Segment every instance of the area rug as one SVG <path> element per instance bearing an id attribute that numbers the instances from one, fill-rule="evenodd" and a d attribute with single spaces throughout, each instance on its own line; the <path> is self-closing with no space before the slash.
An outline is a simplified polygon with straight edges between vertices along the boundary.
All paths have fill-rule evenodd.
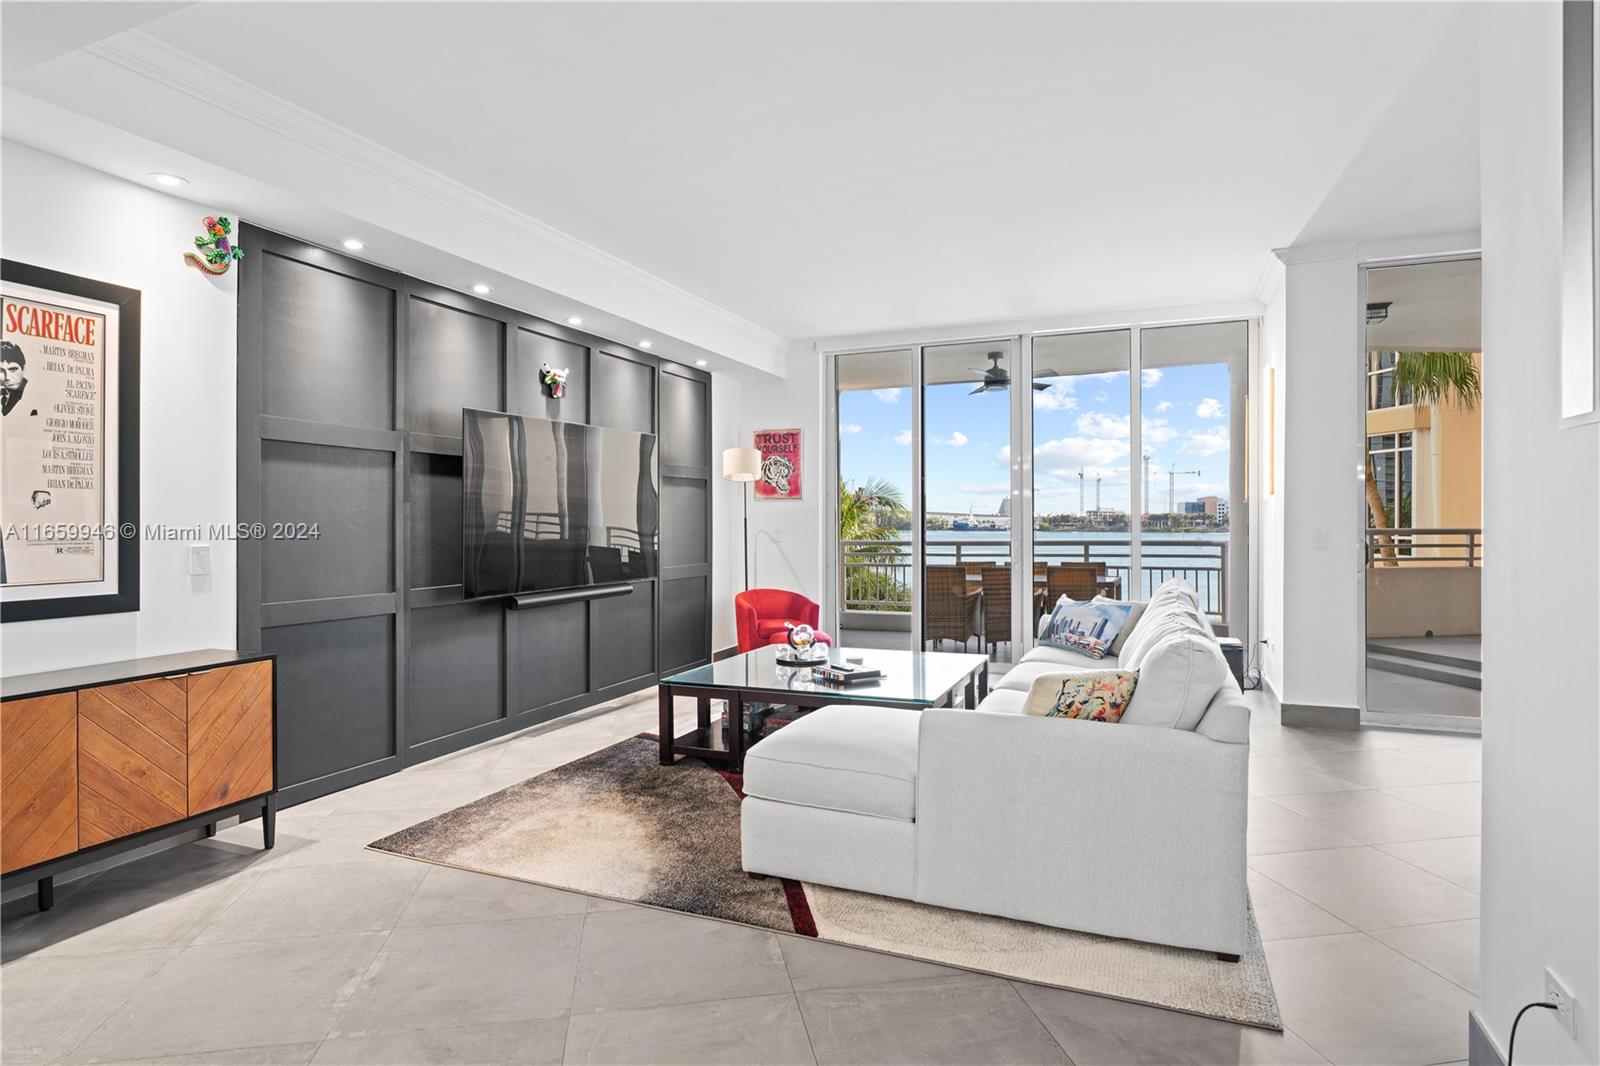
<path id="1" fill-rule="evenodd" d="M 807 883 L 747 877 L 740 866 L 739 777 L 694 759 L 659 766 L 656 742 L 640 737 L 624 741 L 376 841 L 370 848 L 425 861 L 628 902 L 675 910 L 971 970 L 1276 1030 L 1282 1025 L 1253 914 L 1248 948 L 1238 964 L 1218 961 L 1213 954 L 1103 937 Z"/>

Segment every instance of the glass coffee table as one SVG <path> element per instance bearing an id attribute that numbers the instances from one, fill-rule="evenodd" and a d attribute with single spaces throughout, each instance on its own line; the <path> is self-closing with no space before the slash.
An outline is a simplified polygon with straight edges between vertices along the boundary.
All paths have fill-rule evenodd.
<path id="1" fill-rule="evenodd" d="M 973 707 L 988 694 L 988 659 L 986 655 L 914 651 L 831 649 L 832 660 L 843 664 L 845 656 L 861 656 L 861 666 L 880 669 L 881 678 L 846 686 L 820 681 L 809 668 L 779 666 L 777 647 L 766 647 L 688 670 L 659 681 L 659 732 L 654 735 L 660 746 L 660 764 L 669 766 L 680 756 L 692 756 L 740 770 L 746 745 L 743 726 L 746 703 L 765 703 L 810 708 L 831 704 L 862 704 L 916 709 L 955 706 L 959 689 L 965 706 Z M 674 701 L 677 696 L 693 696 L 697 703 L 697 728 L 678 736 L 674 729 Z M 711 700 L 727 700 L 729 728 L 725 738 L 720 722 L 712 722 Z"/>

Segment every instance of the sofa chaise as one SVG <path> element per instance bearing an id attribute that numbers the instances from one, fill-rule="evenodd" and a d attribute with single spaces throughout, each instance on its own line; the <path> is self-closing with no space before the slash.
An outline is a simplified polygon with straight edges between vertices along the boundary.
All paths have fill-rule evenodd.
<path id="1" fill-rule="evenodd" d="M 1176 580 L 1159 587 L 1115 654 L 1100 660 L 1046 645 L 1027 652 L 976 709 L 909 710 L 844 704 L 820 708 L 753 747 L 745 758 L 741 831 L 744 870 L 1088 932 L 1206 951 L 1237 960 L 1247 940 L 1246 840 L 1249 713 L 1189 585 Z M 1114 667 L 1140 672 L 1122 722 L 1113 724 L 1021 714 L 1029 686 L 1040 676 Z"/>

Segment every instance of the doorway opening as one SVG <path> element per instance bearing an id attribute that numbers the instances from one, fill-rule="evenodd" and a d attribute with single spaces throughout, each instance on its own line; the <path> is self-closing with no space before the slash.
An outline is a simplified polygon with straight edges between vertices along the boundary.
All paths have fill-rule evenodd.
<path id="1" fill-rule="evenodd" d="M 1481 729 L 1481 591 L 1485 549 L 1482 531 L 1482 405 L 1484 401 L 1484 362 L 1481 341 L 1481 261 L 1475 257 L 1365 268 L 1366 330 L 1362 365 L 1365 445 L 1365 516 L 1363 722 L 1471 733 Z"/>

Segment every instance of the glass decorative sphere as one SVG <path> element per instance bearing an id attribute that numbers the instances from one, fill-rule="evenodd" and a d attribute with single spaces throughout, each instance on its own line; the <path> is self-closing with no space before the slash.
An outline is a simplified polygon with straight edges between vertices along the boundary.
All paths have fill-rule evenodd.
<path id="1" fill-rule="evenodd" d="M 815 642 L 815 630 L 809 625 L 802 624 L 790 628 L 788 636 L 788 644 L 798 652 L 803 653 L 808 651 Z"/>

